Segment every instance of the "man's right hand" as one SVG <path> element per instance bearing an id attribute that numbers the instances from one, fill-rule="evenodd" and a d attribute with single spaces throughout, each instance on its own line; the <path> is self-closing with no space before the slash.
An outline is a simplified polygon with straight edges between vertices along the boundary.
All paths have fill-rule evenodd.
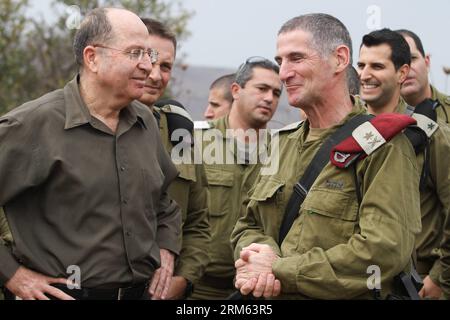
<path id="1" fill-rule="evenodd" d="M 63 278 L 51 278 L 38 273 L 21 266 L 10 280 L 5 284 L 6 288 L 16 296 L 24 300 L 49 300 L 49 298 L 45 295 L 48 294 L 60 300 L 76 300 L 62 291 L 50 285 L 57 283 L 67 285 L 67 280 Z"/>

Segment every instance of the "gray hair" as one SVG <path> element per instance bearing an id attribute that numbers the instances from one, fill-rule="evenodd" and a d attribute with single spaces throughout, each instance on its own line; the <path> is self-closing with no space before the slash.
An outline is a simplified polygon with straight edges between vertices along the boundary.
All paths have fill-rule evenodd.
<path id="1" fill-rule="evenodd" d="M 80 68 L 83 66 L 83 50 L 89 45 L 97 43 L 106 43 L 114 37 L 112 26 L 107 16 L 108 8 L 96 8 L 87 14 L 80 27 L 77 31 L 74 38 L 73 46 L 76 62 Z"/>
<path id="2" fill-rule="evenodd" d="M 312 45 L 316 51 L 320 54 L 322 58 L 328 57 L 338 46 L 343 45 L 347 46 L 350 51 L 350 66 L 352 63 L 352 54 L 353 54 L 351 37 L 345 25 L 338 19 L 330 15 L 322 13 L 314 13 L 310 14 L 302 15 L 293 18 L 286 22 L 279 30 L 278 35 L 296 30 L 302 30 L 311 33 L 312 37 Z"/>
<path id="3" fill-rule="evenodd" d="M 257 67 L 273 71 L 277 74 L 279 74 L 279 66 L 273 62 L 265 58 L 256 56 L 255 57 L 251 57 L 246 60 L 246 62 L 241 65 L 237 71 L 235 81 L 238 85 L 244 88 L 247 82 L 252 79 L 253 75 L 253 69 Z"/>

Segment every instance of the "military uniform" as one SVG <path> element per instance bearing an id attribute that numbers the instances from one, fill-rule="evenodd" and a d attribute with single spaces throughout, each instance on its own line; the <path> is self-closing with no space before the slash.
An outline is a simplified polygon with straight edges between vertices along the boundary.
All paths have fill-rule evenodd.
<path id="1" fill-rule="evenodd" d="M 448 163 L 442 155 L 450 154 L 450 127 L 444 122 L 445 116 L 443 110 L 446 97 L 433 89 L 433 100 L 438 99 L 443 106 L 436 109 L 438 116 L 437 122 L 438 128 L 430 137 L 430 159 L 429 164 L 430 174 L 423 189 L 420 193 L 422 229 L 416 239 L 416 254 L 417 262 L 416 269 L 423 279 L 428 274 L 435 284 L 439 284 L 439 277 L 441 270 L 439 261 L 440 253 L 440 245 L 442 240 L 444 219 L 450 206 L 450 171 Z M 395 112 L 405 114 L 408 106 L 401 97 L 397 106 Z M 419 172 L 423 170 L 424 154 L 422 153 L 417 156 Z"/>
<path id="2" fill-rule="evenodd" d="M 172 183 L 169 187 L 168 192 L 170 197 L 175 200 L 182 210 L 182 248 L 175 268 L 174 275 L 183 277 L 194 285 L 202 275 L 209 260 L 208 251 L 211 238 L 207 202 L 207 182 L 205 172 L 203 165 L 191 163 L 193 164 L 178 164 L 176 166 L 180 174 Z M 170 105 L 166 105 L 160 108 L 154 106 L 154 110 L 158 115 L 160 132 L 164 146 L 170 155 L 173 145 L 169 136 L 168 115 L 175 114 L 186 118 L 191 121 L 189 115 L 177 106 Z"/>
<path id="3" fill-rule="evenodd" d="M 205 274 L 194 288 L 193 299 L 224 299 L 230 294 L 234 292 L 233 280 L 235 275 L 234 261 L 230 239 L 231 233 L 240 215 L 241 207 L 249 189 L 254 185 L 261 164 L 238 164 L 236 149 L 227 148 L 226 129 L 229 129 L 228 116 L 209 122 L 209 126 L 203 126 L 203 130 L 195 131 L 201 135 L 207 134 L 209 130 L 216 129 L 220 139 L 223 143 L 223 155 L 225 160 L 227 155 L 232 158 L 235 164 L 208 164 L 204 161 L 208 184 L 210 218 L 212 242 L 210 248 L 210 261 L 206 269 Z M 206 141 L 203 145 L 203 153 L 207 152 L 210 142 Z"/>
<path id="4" fill-rule="evenodd" d="M 280 168 L 276 174 L 269 176 L 261 176 L 251 193 L 245 214 L 238 222 L 232 234 L 235 258 L 237 258 L 242 248 L 252 243 L 266 243 L 281 257 L 272 266 L 275 277 L 281 281 L 282 292 L 279 298 L 286 299 L 314 298 L 319 299 L 340 299 L 369 298 L 373 296 L 373 291 L 368 289 L 369 267 L 379 267 L 381 274 L 381 291 L 383 295 L 391 291 L 394 276 L 403 270 L 409 270 L 416 235 L 420 230 L 420 208 L 418 188 L 419 180 L 416 159 L 413 149 L 404 134 L 399 134 L 369 156 L 357 162 L 356 172 L 360 182 L 362 202 L 358 205 L 353 172 L 350 168 L 340 169 L 328 163 L 318 176 L 301 206 L 297 217 L 281 245 L 277 244 L 281 222 L 294 185 L 300 178 L 325 139 L 352 117 L 366 111 L 355 105 L 353 111 L 338 125 L 323 131 L 317 139 L 307 139 L 310 130 L 308 120 L 296 129 L 280 132 Z"/>
<path id="5" fill-rule="evenodd" d="M 438 113 L 437 128 L 430 138 L 430 155 L 429 166 L 430 172 L 423 190 L 420 191 L 421 211 L 422 229 L 416 240 L 417 271 L 423 277 L 429 275 L 435 284 L 439 284 L 439 278 L 441 271 L 439 260 L 440 254 L 440 249 L 443 233 L 443 227 L 444 221 L 450 207 L 450 168 L 444 155 L 450 154 L 450 128 L 443 120 Z M 406 109 L 406 103 L 402 100 L 398 106 L 396 111 L 399 113 L 405 113 Z M 424 159 L 423 153 L 418 155 L 418 164 L 419 170 L 422 170 Z M 436 126 L 430 121 L 430 126 Z M 440 106 L 437 110 L 442 110 Z"/>
<path id="6" fill-rule="evenodd" d="M 432 95 L 431 99 L 434 100 L 438 100 L 441 105 L 442 106 L 436 109 L 438 118 L 442 120 L 447 123 L 450 123 L 450 118 L 449 120 L 450 114 L 450 96 L 447 96 L 440 92 L 433 86 L 431 86 Z"/>

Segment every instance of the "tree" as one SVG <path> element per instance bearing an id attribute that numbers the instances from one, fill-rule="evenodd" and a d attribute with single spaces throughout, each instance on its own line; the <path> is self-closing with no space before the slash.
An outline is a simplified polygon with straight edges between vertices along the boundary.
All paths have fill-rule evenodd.
<path id="1" fill-rule="evenodd" d="M 180 1 L 148 0 L 98 0 L 94 1 L 80 0 L 53 0 L 53 10 L 57 18 L 55 23 L 49 23 L 43 16 L 26 19 L 25 14 L 29 6 L 28 0 L 0 0 L 0 115 L 26 101 L 40 96 L 47 92 L 60 88 L 76 74 L 77 68 L 74 58 L 72 46 L 73 37 L 76 30 L 77 14 L 76 9 L 82 15 L 94 8 L 101 6 L 124 7 L 136 13 L 142 17 L 151 17 L 166 23 L 177 36 L 180 44 L 189 36 L 186 26 L 193 13 L 183 8 Z"/>
<path id="2" fill-rule="evenodd" d="M 21 101 L 28 100 L 33 97 L 33 93 L 36 89 L 36 73 L 34 67 L 29 62 L 32 58 L 32 53 L 27 49 L 26 29 L 28 24 L 25 16 L 25 12 L 28 7 L 28 0 L 12 1 L 14 0 L 0 0 L 0 112 L 8 109 L 14 107 L 17 101 Z"/>

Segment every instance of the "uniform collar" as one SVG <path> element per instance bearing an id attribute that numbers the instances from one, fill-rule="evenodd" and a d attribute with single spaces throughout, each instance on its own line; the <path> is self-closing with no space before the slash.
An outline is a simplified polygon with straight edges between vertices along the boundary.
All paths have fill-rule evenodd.
<path id="1" fill-rule="evenodd" d="M 350 96 L 353 104 L 353 108 L 341 122 L 329 128 L 323 133 L 324 137 L 329 135 L 337 129 L 343 125 L 350 119 L 357 115 L 362 114 L 366 114 L 367 112 L 365 105 L 359 96 Z M 300 130 L 297 130 L 292 133 L 288 135 L 288 139 L 291 139 L 305 141 L 309 130 L 309 121 L 307 118 L 302 125 Z"/>
<path id="2" fill-rule="evenodd" d="M 66 113 L 65 128 L 66 130 L 80 126 L 92 122 L 92 117 L 88 109 L 81 96 L 79 88 L 80 76 L 78 73 L 64 88 L 65 108 Z M 121 109 L 120 115 L 121 119 L 132 125 L 137 122 L 146 130 L 149 126 L 147 118 L 144 114 L 145 108 L 148 108 L 135 100 L 122 110 Z"/>
<path id="3" fill-rule="evenodd" d="M 232 137 L 227 137 L 226 132 L 227 129 L 230 129 L 229 122 L 229 116 L 227 115 L 225 116 L 214 120 L 210 122 L 211 129 L 215 129 L 220 131 L 224 140 L 230 139 L 234 139 L 236 141 L 234 142 L 238 141 Z M 266 136 L 263 140 L 261 146 L 258 146 L 258 154 L 261 155 L 265 155 L 267 152 L 268 146 L 270 143 L 270 132 L 268 128 L 266 128 Z M 236 143 L 234 144 L 234 149 L 230 151 L 234 154 L 235 158 L 237 156 Z"/>
<path id="4" fill-rule="evenodd" d="M 434 86 L 430 85 L 432 94 L 431 100 L 438 100 L 439 102 L 442 106 L 446 105 L 450 105 L 450 97 L 438 91 Z"/>

